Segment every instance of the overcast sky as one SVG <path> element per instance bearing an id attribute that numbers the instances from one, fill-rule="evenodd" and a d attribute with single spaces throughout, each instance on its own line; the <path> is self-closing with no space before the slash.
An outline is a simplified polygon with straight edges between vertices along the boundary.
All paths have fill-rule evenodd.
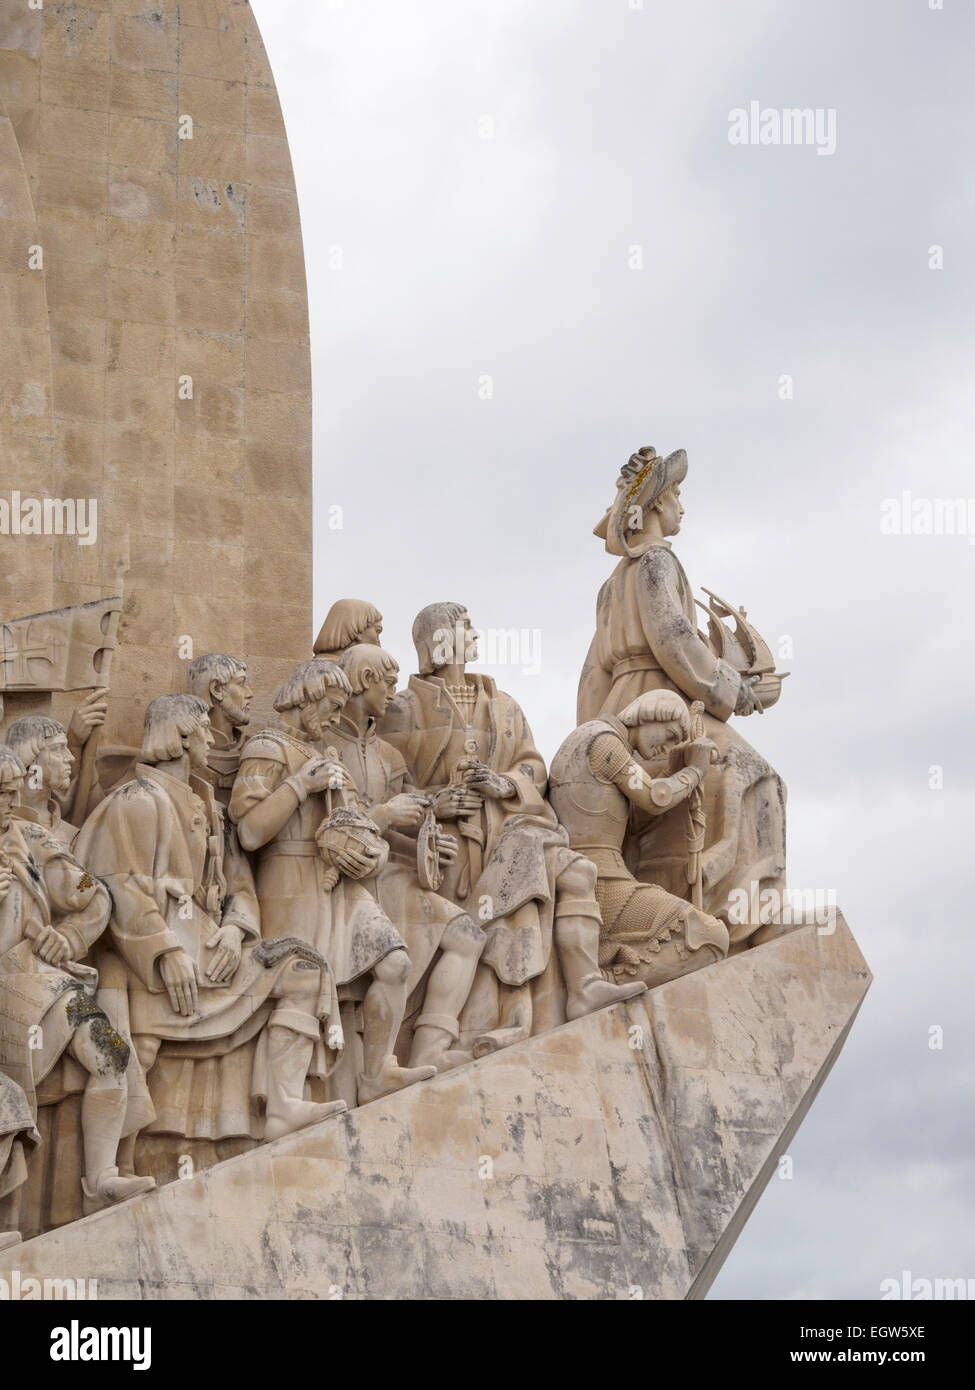
<path id="1" fill-rule="evenodd" d="M 974 497 L 975 407 L 971 364 L 975 244 L 975 11 L 970 0 L 795 0 L 644 0 L 278 0 L 253 0 L 279 88 L 295 164 L 309 278 L 315 394 L 317 618 L 337 596 L 369 598 L 386 616 L 384 642 L 412 672 L 411 619 L 437 598 L 465 602 L 478 626 L 538 630 L 540 671 L 491 670 L 523 706 L 547 760 L 574 724 L 576 680 L 592 634 L 595 594 L 613 563 L 590 531 L 612 498 L 618 469 L 635 447 L 686 448 L 690 461 L 679 553 L 692 581 L 743 605 L 768 639 L 794 644 L 781 704 L 740 726 L 789 784 L 790 882 L 835 890 L 876 978 L 846 1048 L 793 1145 L 794 1179 L 772 1181 L 714 1287 L 712 1297 L 877 1297 L 886 1277 L 975 1277 L 971 869 L 973 546 L 967 535 L 888 535 L 880 529 L 884 499 Z M 729 112 L 750 104 L 835 110 L 835 148 L 729 144 Z M 944 1028 L 944 1048 L 929 1048 L 931 1026 Z M 332 507 L 342 507 L 343 530 L 328 529 Z M 793 400 L 780 399 L 781 377 L 792 377 Z"/>

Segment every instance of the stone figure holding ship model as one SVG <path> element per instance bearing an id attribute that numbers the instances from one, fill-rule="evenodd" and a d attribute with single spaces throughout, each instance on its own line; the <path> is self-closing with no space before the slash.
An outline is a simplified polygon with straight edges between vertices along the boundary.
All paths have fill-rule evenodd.
<path id="1" fill-rule="evenodd" d="M 670 545 L 684 515 L 679 489 L 687 474 L 687 455 L 680 449 L 663 459 L 650 446 L 633 454 L 618 478 L 616 497 L 595 530 L 619 564 L 600 590 L 597 602 L 597 628 L 579 682 L 577 716 L 579 724 L 606 715 L 619 716 L 639 695 L 662 688 L 703 704 L 703 728 L 717 747 L 717 761 L 704 780 L 702 792 L 708 831 L 700 865 L 704 908 L 728 924 L 733 944 L 766 936 L 765 923 L 736 921 L 729 905 L 757 883 L 760 890 L 785 888 L 785 787 L 775 771 L 728 722 L 732 715 L 745 716 L 766 710 L 778 700 L 782 681 L 767 646 L 742 612 L 710 596 L 708 636 L 698 632 L 695 601 L 688 577 Z M 681 895 L 685 891 L 686 847 L 677 823 L 667 818 L 634 829 L 626 843 L 625 854 L 637 878 Z"/>

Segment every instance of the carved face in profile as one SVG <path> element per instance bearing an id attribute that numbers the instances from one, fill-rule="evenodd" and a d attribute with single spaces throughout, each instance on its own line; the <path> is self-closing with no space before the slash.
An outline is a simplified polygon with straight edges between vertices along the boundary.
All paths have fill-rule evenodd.
<path id="1" fill-rule="evenodd" d="M 638 755 L 646 762 L 652 762 L 665 756 L 670 746 L 680 741 L 684 734 L 680 721 L 675 720 L 661 720 L 640 724 L 631 731 L 631 743 Z"/>
<path id="2" fill-rule="evenodd" d="M 32 785 L 38 786 L 56 796 L 65 796 L 70 787 L 74 758 L 68 747 L 66 735 L 58 734 L 47 740 L 38 751 L 29 770 Z"/>
<path id="3" fill-rule="evenodd" d="M 210 725 L 209 718 L 203 717 L 185 738 L 185 747 L 191 771 L 201 771 L 206 768 L 209 750 L 213 746 L 214 740 Z"/>
<path id="4" fill-rule="evenodd" d="M 675 535 L 679 532 L 684 511 L 680 498 L 680 484 L 674 484 L 663 492 L 655 501 L 654 508 L 658 512 L 662 534 L 666 536 Z"/>
<path id="5" fill-rule="evenodd" d="M 369 681 L 361 692 L 361 705 L 369 715 L 378 720 L 384 715 L 391 699 L 395 694 L 398 680 L 399 666 Z"/>
<path id="6" fill-rule="evenodd" d="M 466 664 L 475 662 L 478 657 L 478 635 L 466 611 L 456 619 L 452 628 L 442 628 L 435 631 L 432 651 L 434 667 L 440 667 L 452 664 Z"/>
<path id="7" fill-rule="evenodd" d="M 246 670 L 241 670 L 225 683 L 218 683 L 219 704 L 230 724 L 235 728 L 241 728 L 249 724 L 251 703 L 253 698 L 253 692 L 249 684 Z"/>
<path id="8" fill-rule="evenodd" d="M 19 804 L 21 793 L 24 783 L 24 776 L 11 764 L 5 763 L 0 766 L 0 829 L 5 830 L 9 829 L 11 821 L 11 813 L 14 806 Z"/>
<path id="9" fill-rule="evenodd" d="M 335 725 L 347 701 L 348 695 L 338 687 L 329 687 L 320 699 L 309 701 L 300 707 L 301 724 L 313 742 L 321 739 L 328 728 Z"/>

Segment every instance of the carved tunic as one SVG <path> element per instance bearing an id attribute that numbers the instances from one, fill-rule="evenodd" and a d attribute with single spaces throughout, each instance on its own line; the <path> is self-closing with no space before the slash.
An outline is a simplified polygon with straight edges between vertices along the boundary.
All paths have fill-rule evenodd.
<path id="1" fill-rule="evenodd" d="M 380 727 L 383 737 L 402 753 L 414 785 L 429 794 L 447 786 L 469 740 L 475 741 L 480 761 L 512 781 L 516 793 L 508 799 L 484 799 L 481 809 L 465 822 L 448 822 L 450 833 L 459 833 L 460 851 L 440 891 L 468 910 L 475 921 L 482 921 L 478 906 L 487 899 L 493 912 L 486 928 L 487 943 L 482 958 L 506 984 L 519 985 L 541 974 L 547 963 L 551 948 L 556 877 L 577 855 L 568 849 L 568 837 L 545 798 L 546 770 L 522 711 L 510 696 L 498 690 L 492 678 L 478 674 L 470 676 L 477 694 L 472 708 L 463 710 L 452 700 L 442 678 L 411 675 L 408 689 L 395 697 Z"/>
<path id="2" fill-rule="evenodd" d="M 301 802 L 294 791 L 295 810 L 276 836 L 260 850 L 256 878 L 264 938 L 295 936 L 315 947 L 327 960 L 340 986 L 360 978 L 388 953 L 405 947 L 403 940 L 365 885 L 343 877 L 331 892 L 326 885 L 326 866 L 318 851 L 315 835 L 328 810 L 326 793 L 313 793 Z M 318 751 L 311 745 L 281 730 L 266 730 L 252 737 L 245 745 L 229 808 L 231 819 L 238 824 L 252 807 L 271 796 Z"/>
<path id="3" fill-rule="evenodd" d="M 59 1060 L 78 1022 L 93 1002 L 99 975 L 92 966 L 81 963 L 108 923 L 111 903 L 104 885 L 91 877 L 65 847 L 39 826 L 13 819 L 8 830 L 0 835 L 0 849 L 13 871 L 14 881 L 0 904 L 0 1069 L 18 1083 L 34 1106 L 36 1087 Z M 58 967 L 44 962 L 31 946 L 43 928 L 51 924 L 68 940 L 71 957 Z M 66 996 L 81 996 L 76 1012 L 55 1006 Z M 32 1040 L 31 1029 L 40 1026 L 44 1031 L 43 1054 Z M 36 1071 L 41 1056 L 46 1060 L 45 1071 Z"/>
<path id="4" fill-rule="evenodd" d="M 76 849 L 87 865 L 108 883 L 114 903 L 111 927 L 113 946 L 128 968 L 131 1032 L 195 1045 L 223 1040 L 222 1050 L 230 1050 L 256 1033 L 266 1017 L 280 967 L 267 969 L 252 956 L 260 937 L 259 914 L 252 876 L 246 858 L 225 841 L 222 815 L 207 781 L 195 777 L 187 784 L 152 766 L 139 764 L 137 779 L 113 791 L 95 810 L 80 831 Z M 173 1011 L 158 968 L 163 955 L 181 947 L 199 967 L 198 1012 L 188 1017 Z M 242 957 L 231 982 L 214 985 L 205 974 L 213 955 L 207 945 L 220 921 L 234 923 L 243 933 Z"/>
<path id="5" fill-rule="evenodd" d="M 597 630 L 580 680 L 577 715 L 579 724 L 606 713 L 618 714 L 633 700 L 648 690 L 667 688 L 683 694 L 689 701 L 700 700 L 715 718 L 726 721 L 734 710 L 741 684 L 739 672 L 714 654 L 698 633 L 693 592 L 682 565 L 665 540 L 649 546 L 638 559 L 623 558 L 601 589 L 597 602 Z"/>
<path id="6" fill-rule="evenodd" d="M 404 936 L 411 961 L 409 988 L 411 992 L 431 962 L 449 923 L 463 917 L 468 933 L 483 942 L 484 934 L 457 904 L 441 894 L 421 887 L 417 875 L 417 841 L 399 829 L 389 829 L 383 834 L 390 846 L 390 858 L 377 877 L 363 883 L 375 893 L 380 905 Z M 371 720 L 364 737 L 360 737 L 355 727 L 343 719 L 337 727 L 330 728 L 324 741 L 334 747 L 339 761 L 352 777 L 367 812 L 411 788 L 403 756 L 390 744 L 377 736 L 375 721 Z"/>

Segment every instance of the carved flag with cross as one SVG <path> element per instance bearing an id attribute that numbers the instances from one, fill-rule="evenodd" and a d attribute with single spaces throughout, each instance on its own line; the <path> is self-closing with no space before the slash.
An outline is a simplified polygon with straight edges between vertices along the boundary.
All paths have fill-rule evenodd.
<path id="1" fill-rule="evenodd" d="M 0 693 L 69 691 L 95 688 L 103 684 L 115 645 L 122 598 L 115 596 L 75 606 L 67 607 L 0 623 Z"/>

